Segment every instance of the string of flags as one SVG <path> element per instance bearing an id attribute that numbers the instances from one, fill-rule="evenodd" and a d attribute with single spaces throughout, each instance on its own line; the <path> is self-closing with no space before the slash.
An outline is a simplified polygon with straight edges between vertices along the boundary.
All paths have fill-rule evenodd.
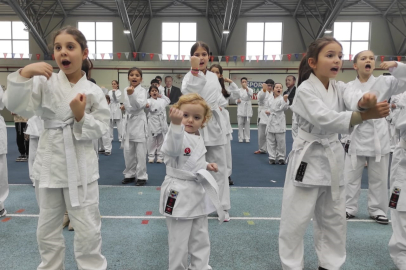
<path id="1" fill-rule="evenodd" d="M 293 54 L 285 54 L 263 55 L 263 59 L 260 59 L 262 55 L 248 55 L 248 62 L 252 61 L 253 57 L 255 57 L 256 62 L 263 61 L 268 61 L 269 55 L 274 63 L 276 60 L 280 61 L 284 60 L 285 55 L 288 61 L 297 61 L 302 59 L 307 53 L 295 53 Z M 138 53 L 143 61 L 147 54 L 149 55 L 150 60 L 154 60 L 154 56 L 158 56 L 160 62 L 161 60 L 162 62 L 163 54 L 148 53 L 143 52 L 132 52 L 132 58 L 136 59 Z M 379 56 L 382 63 L 386 59 L 390 61 L 401 61 L 404 57 L 406 60 L 406 56 L 380 55 L 381 56 L 375 55 L 375 61 Z M 18 58 L 23 59 L 26 55 L 31 61 L 33 54 L 17 53 L 3 53 L 4 60 L 9 56 L 14 59 Z M 190 55 L 178 55 L 166 54 L 167 59 L 171 61 L 173 55 L 174 62 L 179 60 L 183 62 L 186 60 L 190 61 Z M 224 57 L 227 64 L 228 64 L 230 60 L 230 56 L 214 56 L 211 55 L 209 59 L 213 63 L 216 57 L 220 63 Z M 235 55 L 231 57 L 235 63 L 239 60 L 244 63 L 246 60 L 246 55 L 241 55 L 239 56 Z M 107 55 L 110 57 L 107 59 L 113 59 L 115 53 L 100 53 L 101 60 L 104 60 Z M 128 60 L 130 56 L 130 52 L 124 52 L 125 59 Z M 94 60 L 100 59 L 96 53 L 91 53 Z M 117 52 L 116 55 L 119 60 L 122 56 L 122 52 Z M 353 54 L 349 54 L 348 61 L 352 61 L 354 56 Z M 35 54 L 36 59 L 40 60 L 42 54 Z M 52 54 L 52 59 L 55 60 L 54 54 Z M 294 57 L 292 60 L 292 56 Z"/>

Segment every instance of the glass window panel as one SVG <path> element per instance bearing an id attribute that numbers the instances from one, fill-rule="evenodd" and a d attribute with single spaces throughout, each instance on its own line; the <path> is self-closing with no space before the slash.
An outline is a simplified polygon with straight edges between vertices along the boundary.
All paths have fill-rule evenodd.
<path id="1" fill-rule="evenodd" d="M 265 46 L 264 55 L 268 55 L 268 60 L 273 60 L 272 55 L 276 55 L 275 60 L 280 60 L 281 48 L 282 47 L 281 42 L 265 42 Z"/>
<path id="2" fill-rule="evenodd" d="M 354 56 L 358 53 L 365 50 L 368 50 L 369 42 L 352 42 L 351 45 L 351 54 Z"/>
<path id="3" fill-rule="evenodd" d="M 345 60 L 349 60 L 350 48 L 350 42 L 340 42 L 342 45 L 343 49 L 342 54 L 343 52 L 343 58 L 341 59 Z"/>
<path id="4" fill-rule="evenodd" d="M 102 59 L 101 55 L 99 54 L 103 53 L 105 54 L 104 56 L 104 60 L 108 59 L 112 59 L 109 54 L 109 53 L 113 53 L 113 42 L 109 41 L 97 41 L 96 44 L 97 59 Z"/>
<path id="5" fill-rule="evenodd" d="M 28 41 L 13 40 L 13 53 L 17 53 L 18 56 L 15 57 L 18 58 L 20 57 L 20 53 L 24 53 L 26 56 L 29 52 L 29 41 L 27 40 Z"/>
<path id="6" fill-rule="evenodd" d="M 350 40 L 351 36 L 351 22 L 335 22 L 334 25 L 334 38 L 336 38 L 338 40 Z"/>
<path id="7" fill-rule="evenodd" d="M 171 54 L 171 60 L 174 60 L 174 55 L 177 54 L 178 54 L 179 48 L 179 42 L 162 42 L 162 59 L 164 60 L 168 60 L 167 54 Z"/>
<path id="8" fill-rule="evenodd" d="M 263 41 L 264 39 L 264 23 L 247 23 L 247 41 Z"/>
<path id="9" fill-rule="evenodd" d="M 20 21 L 13 21 L 12 24 L 12 35 L 13 39 L 27 39 L 29 38 L 29 34 L 28 31 L 24 31 L 25 27 L 25 25 Z"/>
<path id="10" fill-rule="evenodd" d="M 162 40 L 165 41 L 178 41 L 179 39 L 179 23 L 162 23 Z"/>
<path id="11" fill-rule="evenodd" d="M 196 41 L 196 23 L 180 23 L 180 41 Z"/>
<path id="12" fill-rule="evenodd" d="M 89 58 L 93 60 L 96 59 L 93 56 L 94 53 L 96 53 L 95 44 L 95 42 L 93 41 L 88 41 L 87 43 L 89 51 Z"/>
<path id="13" fill-rule="evenodd" d="M 112 26 L 113 26 L 112 22 L 96 22 L 96 40 L 111 40 L 113 39 L 112 35 L 113 29 L 112 31 Z"/>
<path id="14" fill-rule="evenodd" d="M 369 26 L 369 22 L 353 22 L 352 29 L 352 40 L 369 40 L 369 32 L 370 34 Z"/>
<path id="15" fill-rule="evenodd" d="M 260 55 L 259 61 L 263 59 L 263 42 L 247 42 L 246 55 L 247 60 L 249 55 L 250 55 L 253 57 L 251 58 L 256 60 L 256 55 Z"/>
<path id="16" fill-rule="evenodd" d="M 95 40 L 95 23 L 93 22 L 78 22 L 78 29 L 83 33 L 87 40 Z"/>
<path id="17" fill-rule="evenodd" d="M 189 58 L 187 57 L 190 56 L 190 52 L 191 48 L 194 44 L 196 42 L 180 42 L 180 54 L 179 59 L 181 59 L 180 55 L 185 55 L 185 60 Z"/>
<path id="18" fill-rule="evenodd" d="M 12 44 L 11 40 L 0 40 L 0 58 L 4 58 L 4 53 L 7 53 L 7 58 L 12 58 L 12 54 L 11 56 L 12 50 Z"/>
<path id="19" fill-rule="evenodd" d="M 282 23 L 265 23 L 265 40 L 268 41 L 282 41 Z"/>
<path id="20" fill-rule="evenodd" d="M 0 39 L 11 39 L 11 22 L 9 21 L 0 21 Z"/>

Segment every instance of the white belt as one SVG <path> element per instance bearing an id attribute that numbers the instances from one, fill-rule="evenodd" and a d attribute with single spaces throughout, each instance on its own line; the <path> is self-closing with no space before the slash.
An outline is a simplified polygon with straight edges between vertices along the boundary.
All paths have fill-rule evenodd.
<path id="1" fill-rule="evenodd" d="M 146 113 L 142 110 L 135 114 L 126 113 L 125 117 L 124 117 L 122 125 L 123 129 L 122 130 L 122 139 L 123 137 L 120 147 L 120 149 L 126 148 L 127 150 L 129 147 L 129 141 L 128 122 L 128 118 L 132 116 L 138 116 Z M 146 129 L 146 126 L 147 124 L 144 120 L 144 128 Z M 147 130 L 145 130 L 145 134 L 149 134 L 147 132 Z"/>
<path id="2" fill-rule="evenodd" d="M 161 111 L 159 112 L 150 112 L 151 116 L 156 117 L 158 117 L 159 122 L 160 122 L 162 133 L 162 134 L 166 134 L 168 131 L 168 124 L 167 124 L 165 116 L 163 112 Z"/>
<path id="3" fill-rule="evenodd" d="M 216 208 L 221 224 L 224 220 L 225 216 L 219 197 L 218 198 L 219 189 L 216 181 L 213 177 L 207 170 L 201 169 L 194 174 L 194 173 L 187 171 L 173 168 L 173 167 L 166 166 L 166 174 L 171 177 L 182 180 L 189 181 L 195 181 L 201 184 L 205 190 L 206 193 L 215 207 Z"/>
<path id="4" fill-rule="evenodd" d="M 79 173 L 84 195 L 83 201 L 85 200 L 87 192 L 87 176 L 86 157 L 83 145 L 79 140 L 77 143 L 77 147 L 78 155 L 76 155 L 74 142 L 73 142 L 71 125 L 72 126 L 75 119 L 71 118 L 64 122 L 59 120 L 44 120 L 44 129 L 62 129 L 63 133 L 67 167 L 68 183 L 69 195 L 72 207 L 80 206 L 78 191 L 77 169 Z M 41 174 L 41 178 L 45 178 L 49 182 L 51 160 L 52 156 L 52 151 L 51 147 L 53 142 L 53 134 L 48 135 L 48 146 L 46 148 L 42 170 Z"/>
<path id="5" fill-rule="evenodd" d="M 334 143 L 338 141 L 338 134 L 328 135 L 318 135 L 309 133 L 299 128 L 298 131 L 298 137 L 308 143 L 304 148 L 298 158 L 295 168 L 294 172 L 296 173 L 302 161 L 305 154 L 311 145 L 315 143 L 321 144 L 324 148 L 328 159 L 331 171 L 331 188 L 333 201 L 337 201 L 339 198 L 339 172 L 336 166 L 336 160 L 335 155 L 330 146 L 330 144 Z"/>

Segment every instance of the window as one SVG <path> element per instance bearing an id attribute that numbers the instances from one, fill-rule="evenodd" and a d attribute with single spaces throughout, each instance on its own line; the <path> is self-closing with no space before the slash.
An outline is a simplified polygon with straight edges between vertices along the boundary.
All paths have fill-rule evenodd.
<path id="1" fill-rule="evenodd" d="M 21 54 L 23 54 L 23 58 L 29 58 L 29 34 L 24 24 L 20 21 L 0 21 L 0 57 L 4 59 L 4 53 L 7 53 L 7 58 L 13 58 L 13 55 L 15 55 L 14 58 L 21 58 Z"/>
<path id="2" fill-rule="evenodd" d="M 263 60 L 265 54 L 269 58 L 267 60 L 272 59 L 272 55 L 276 55 L 275 59 L 280 61 L 280 54 L 282 54 L 282 22 L 263 23 L 265 22 L 256 23 L 258 22 L 247 22 L 247 36 L 246 55 L 247 59 L 251 55 L 253 60 L 256 60 L 256 56 L 259 55 L 259 60 Z"/>
<path id="3" fill-rule="evenodd" d="M 162 22 L 162 60 L 168 60 L 167 54 L 171 54 L 171 60 L 174 59 L 174 55 L 178 55 L 178 59 L 181 59 L 181 55 L 185 55 L 186 60 L 190 54 L 190 50 L 193 45 L 196 41 L 196 23 L 182 23 L 174 22 L 168 23 Z"/>
<path id="4" fill-rule="evenodd" d="M 370 22 L 334 22 L 334 37 L 342 44 L 343 48 L 343 60 L 349 60 L 350 53 L 354 57 L 358 52 L 369 49 L 370 26 Z"/>
<path id="5" fill-rule="evenodd" d="M 84 35 L 86 37 L 89 50 L 89 58 L 94 59 L 93 54 L 96 54 L 96 59 L 103 59 L 102 54 L 104 54 L 104 59 L 113 59 L 113 37 L 112 22 L 78 22 L 78 28 Z"/>

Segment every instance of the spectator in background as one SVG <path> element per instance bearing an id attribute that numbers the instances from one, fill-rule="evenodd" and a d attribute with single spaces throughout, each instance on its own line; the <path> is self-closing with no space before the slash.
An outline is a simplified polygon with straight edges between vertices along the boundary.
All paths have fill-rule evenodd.
<path id="1" fill-rule="evenodd" d="M 164 90 L 164 95 L 168 97 L 170 100 L 170 104 L 174 104 L 178 102 L 179 99 L 182 94 L 180 89 L 179 88 L 172 85 L 173 81 L 173 78 L 170 76 L 166 76 L 165 79 L 165 84 L 166 86 Z"/>
<path id="2" fill-rule="evenodd" d="M 29 145 L 28 136 L 26 140 L 24 132 L 25 133 L 27 126 L 27 119 L 20 116 L 14 113 L 11 114 L 14 116 L 15 127 L 16 129 L 16 140 L 18 148 L 19 153 L 20 151 L 20 155 L 16 160 L 16 162 L 26 162 L 28 161 L 29 149 Z"/>

